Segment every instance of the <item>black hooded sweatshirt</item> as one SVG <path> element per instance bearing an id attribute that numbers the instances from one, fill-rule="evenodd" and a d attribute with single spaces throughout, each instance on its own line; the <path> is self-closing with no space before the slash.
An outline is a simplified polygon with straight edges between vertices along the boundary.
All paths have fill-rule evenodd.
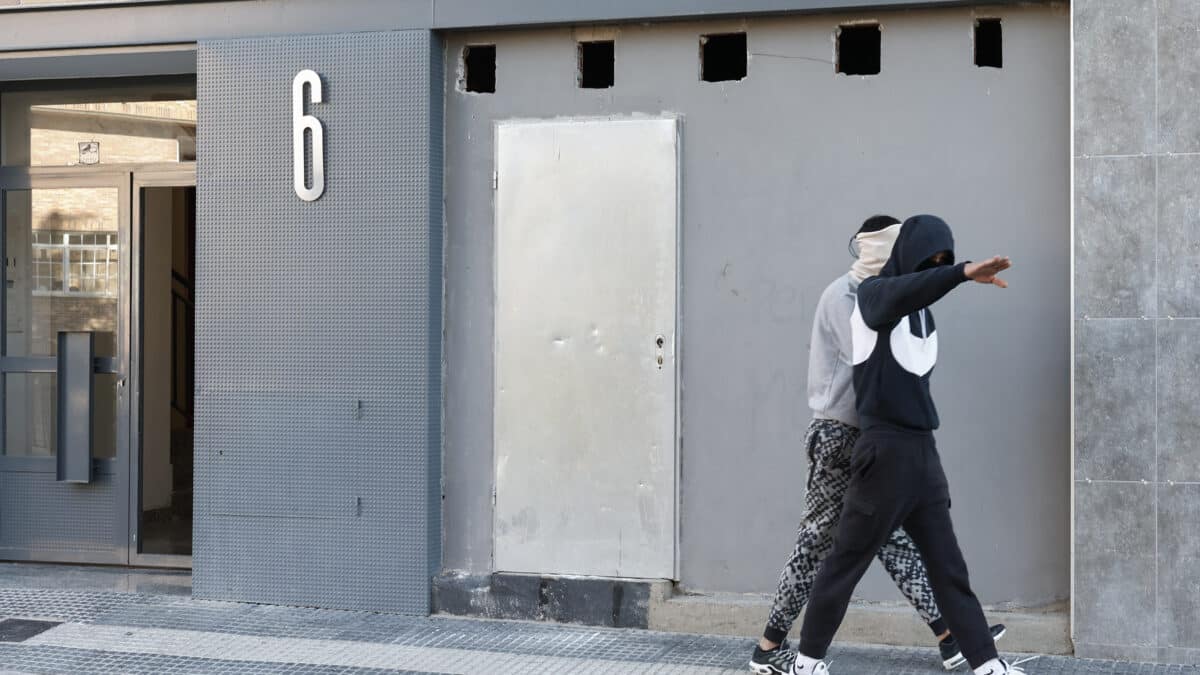
<path id="1" fill-rule="evenodd" d="M 903 224 L 889 259 L 878 276 L 865 279 L 858 288 L 856 306 L 852 316 L 853 376 L 861 425 L 864 430 L 876 427 L 897 427 L 917 431 L 931 431 L 939 427 L 939 418 L 929 390 L 929 378 L 937 359 L 937 336 L 933 316 L 928 307 L 966 280 L 963 263 L 953 265 L 953 237 L 949 226 L 937 216 L 921 215 L 909 219 Z M 950 252 L 950 265 L 927 268 L 931 257 L 942 251 Z"/>

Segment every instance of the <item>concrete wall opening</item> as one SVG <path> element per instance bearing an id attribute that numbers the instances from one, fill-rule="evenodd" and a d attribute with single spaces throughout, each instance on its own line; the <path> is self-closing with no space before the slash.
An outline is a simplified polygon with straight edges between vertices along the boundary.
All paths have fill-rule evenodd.
<path id="1" fill-rule="evenodd" d="M 579 87 L 584 88 L 602 89 L 613 87 L 615 77 L 615 41 L 588 41 L 579 43 L 578 52 L 579 74 Z"/>
<path id="2" fill-rule="evenodd" d="M 496 89 L 496 57 L 497 51 L 495 45 L 471 45 L 464 47 L 462 54 L 462 82 L 464 90 L 473 93 L 494 93 Z"/>
<path id="3" fill-rule="evenodd" d="M 747 72 L 747 35 L 744 31 L 738 33 L 703 35 L 701 39 L 701 79 L 707 82 L 736 81 L 746 78 Z"/>
<path id="4" fill-rule="evenodd" d="M 998 18 L 982 18 L 976 20 L 974 34 L 975 58 L 975 65 L 980 67 L 1003 68 L 1003 48 L 1002 21 Z"/>
<path id="5" fill-rule="evenodd" d="M 879 24 L 854 24 L 840 26 L 837 32 L 836 49 L 836 71 L 841 74 L 866 76 L 879 74 L 881 70 L 881 30 Z"/>

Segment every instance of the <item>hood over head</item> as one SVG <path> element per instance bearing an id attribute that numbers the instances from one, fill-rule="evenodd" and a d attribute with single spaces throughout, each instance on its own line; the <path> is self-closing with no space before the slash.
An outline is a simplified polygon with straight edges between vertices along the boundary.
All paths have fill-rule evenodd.
<path id="1" fill-rule="evenodd" d="M 891 256 L 880 272 L 880 276 L 897 276 L 918 271 L 922 264 L 935 254 L 945 251 L 950 252 L 950 263 L 953 263 L 954 242 L 952 232 L 948 224 L 939 217 L 930 215 L 919 215 L 910 218 L 903 223 L 892 250 Z"/>

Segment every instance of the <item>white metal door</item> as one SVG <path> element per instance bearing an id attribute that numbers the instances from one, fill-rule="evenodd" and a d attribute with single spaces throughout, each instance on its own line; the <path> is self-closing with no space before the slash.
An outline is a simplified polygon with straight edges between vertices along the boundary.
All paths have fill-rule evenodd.
<path id="1" fill-rule="evenodd" d="M 651 578 L 675 577 L 677 446 L 676 328 L 678 199 L 678 131 L 675 119 L 609 119 L 603 120 L 498 123 L 496 130 L 496 198 L 495 557 L 498 571 Z"/>

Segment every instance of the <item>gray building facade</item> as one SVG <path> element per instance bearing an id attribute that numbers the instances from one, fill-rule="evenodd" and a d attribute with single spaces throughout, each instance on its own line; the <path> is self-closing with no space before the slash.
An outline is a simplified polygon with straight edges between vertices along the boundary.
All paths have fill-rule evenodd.
<path id="1" fill-rule="evenodd" d="M 434 611 L 742 634 L 758 631 L 803 505 L 806 354 L 814 306 L 824 285 L 848 268 L 847 239 L 867 215 L 939 213 L 955 227 L 960 258 L 1010 254 L 1016 263 L 1007 293 L 966 286 L 938 305 L 944 347 L 935 390 L 945 424 L 938 437 L 952 486 L 957 531 L 982 600 L 1028 649 L 1186 661 L 1200 639 L 1189 635 L 1188 525 L 1188 367 L 1196 360 L 1188 334 L 1188 65 L 1173 45 L 1193 19 L 1184 3 L 787 0 L 560 3 L 555 2 L 227 0 L 210 2 L 0 3 L 0 187 L 9 273 L 3 358 L 5 445 L 0 461 L 0 559 L 192 567 L 197 597 L 415 613 Z M 873 642 L 928 640 L 884 574 L 870 572 L 844 635 Z M 79 370 L 45 335 L 92 333 L 96 419 L 90 436 L 49 402 Z M 59 458 L 83 459 L 92 475 L 59 474 Z M 90 301 L 105 320 L 66 311 Z"/>

